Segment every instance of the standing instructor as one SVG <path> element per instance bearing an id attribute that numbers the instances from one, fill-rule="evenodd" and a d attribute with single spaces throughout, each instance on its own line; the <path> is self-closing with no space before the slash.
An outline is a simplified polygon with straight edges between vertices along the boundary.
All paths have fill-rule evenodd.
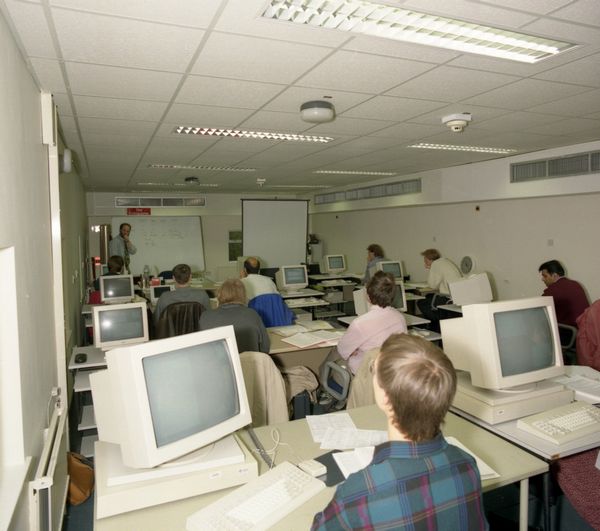
<path id="1" fill-rule="evenodd" d="M 129 235 L 131 231 L 131 225 L 128 223 L 122 223 L 119 228 L 119 234 L 109 242 L 109 256 L 121 256 L 123 259 L 125 268 L 128 274 L 131 273 L 129 265 L 130 265 L 130 255 L 136 254 L 137 249 L 129 239 Z"/>

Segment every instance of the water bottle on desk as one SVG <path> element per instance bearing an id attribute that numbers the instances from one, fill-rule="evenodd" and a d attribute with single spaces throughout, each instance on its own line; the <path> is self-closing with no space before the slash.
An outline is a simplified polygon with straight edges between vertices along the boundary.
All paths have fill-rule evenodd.
<path id="1" fill-rule="evenodd" d="M 148 265 L 145 265 L 143 271 L 142 282 L 142 286 L 145 290 L 149 287 L 150 279 L 150 269 Z"/>

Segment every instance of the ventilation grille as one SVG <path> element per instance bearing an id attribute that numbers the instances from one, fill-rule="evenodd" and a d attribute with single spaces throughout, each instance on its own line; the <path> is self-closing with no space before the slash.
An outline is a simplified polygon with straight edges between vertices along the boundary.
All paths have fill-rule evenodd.
<path id="1" fill-rule="evenodd" d="M 554 178 L 594 173 L 600 171 L 600 152 L 588 152 L 556 158 L 527 162 L 511 164 L 511 175 L 510 179 L 511 183 L 525 182 L 533 180 Z"/>
<path id="2" fill-rule="evenodd" d="M 417 193 L 421 193 L 421 179 L 415 179 L 394 183 L 377 185 L 337 192 L 316 195 L 314 200 L 316 205 L 329 204 L 344 201 L 351 201 L 355 200 L 377 198 Z"/>
<path id="3" fill-rule="evenodd" d="M 167 207 L 171 208 L 176 207 L 202 207 L 206 206 L 206 200 L 205 196 L 188 196 L 184 197 L 162 197 L 158 198 L 154 197 L 115 197 L 115 207 Z"/>

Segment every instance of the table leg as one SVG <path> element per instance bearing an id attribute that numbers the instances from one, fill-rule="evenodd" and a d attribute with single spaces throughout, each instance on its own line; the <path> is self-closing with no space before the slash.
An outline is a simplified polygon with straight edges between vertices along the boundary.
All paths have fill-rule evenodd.
<path id="1" fill-rule="evenodd" d="M 528 527 L 528 510 L 529 488 L 529 482 L 528 478 L 527 478 L 520 481 L 520 492 L 519 515 L 519 531 L 527 531 Z"/>
<path id="2" fill-rule="evenodd" d="M 544 527 L 543 525 L 545 531 L 552 531 L 551 510 L 550 511 L 551 481 L 550 472 L 543 473 L 543 509 Z"/>

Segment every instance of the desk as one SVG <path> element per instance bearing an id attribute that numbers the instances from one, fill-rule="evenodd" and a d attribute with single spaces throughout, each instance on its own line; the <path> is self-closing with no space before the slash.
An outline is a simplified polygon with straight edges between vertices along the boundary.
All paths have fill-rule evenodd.
<path id="1" fill-rule="evenodd" d="M 305 366 L 311 369 L 315 374 L 319 374 L 319 367 L 324 362 L 332 347 L 331 345 L 323 346 L 314 346 L 301 349 L 283 341 L 283 337 L 268 330 L 270 341 L 270 354 L 279 367 L 291 367 L 301 365 Z"/>
<path id="2" fill-rule="evenodd" d="M 446 435 L 455 437 L 478 455 L 501 475 L 497 478 L 483 481 L 483 492 L 516 482 L 521 483 L 520 530 L 527 530 L 528 490 L 528 479 L 548 471 L 547 464 L 466 420 L 448 413 L 443 431 Z M 166 529 L 183 530 L 188 516 L 230 490 L 218 492 L 182 500 L 95 521 L 95 531 L 117 531 L 139 529 L 146 531 L 162 531 Z M 276 463 L 288 460 L 295 463 L 300 459 L 307 459 L 328 452 L 319 448 L 319 444 L 313 442 L 305 419 L 276 425 L 282 444 L 275 458 Z M 285 531 L 305 531 L 310 528 L 314 515 L 325 507 L 334 493 L 334 487 L 324 490 L 270 529 Z M 358 429 L 385 429 L 385 416 L 375 405 L 348 410 Z M 271 432 L 273 425 L 254 430 L 265 448 L 272 448 Z M 239 435 L 249 448 L 255 448 L 248 434 L 243 430 Z M 264 473 L 268 466 L 259 459 L 259 472 Z"/>
<path id="3" fill-rule="evenodd" d="M 438 309 L 442 309 L 451 312 L 457 313 L 462 315 L 462 307 L 458 305 L 454 304 L 445 304 L 437 306 Z"/>
<path id="4" fill-rule="evenodd" d="M 307 297 L 320 297 L 324 296 L 324 292 L 322 291 L 306 288 L 300 290 L 289 292 L 283 291 L 279 291 L 283 299 L 287 299 Z"/>

